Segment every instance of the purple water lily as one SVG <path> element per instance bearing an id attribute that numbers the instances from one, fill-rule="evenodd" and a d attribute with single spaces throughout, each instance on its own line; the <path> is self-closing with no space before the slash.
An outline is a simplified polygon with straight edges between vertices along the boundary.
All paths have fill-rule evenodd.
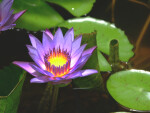
<path id="1" fill-rule="evenodd" d="M 21 15 L 25 13 L 26 10 L 24 10 L 18 13 L 14 14 L 12 14 L 13 12 L 13 10 L 10 10 L 13 3 L 13 0 L 2 0 L 2 2 L 0 4 L 0 31 L 4 31 L 9 29 L 15 26 L 16 24 L 13 23 L 21 16 Z"/>
<path id="2" fill-rule="evenodd" d="M 97 70 L 92 69 L 88 69 L 82 70 L 81 69 L 92 54 L 93 51 L 95 50 L 96 46 L 93 47 L 84 51 L 86 44 L 85 44 L 81 46 L 81 41 L 82 37 L 81 35 L 74 39 L 74 32 L 73 28 L 69 29 L 65 35 L 64 38 L 60 28 L 59 27 L 54 36 L 52 34 L 48 29 L 43 32 L 43 36 L 42 43 L 35 37 L 31 34 L 29 35 L 32 45 L 27 45 L 28 51 L 29 49 L 29 54 L 33 60 L 35 62 L 28 62 L 14 61 L 13 63 L 19 66 L 34 76 L 36 78 L 31 79 L 30 83 L 41 83 L 50 82 L 53 84 L 69 83 L 70 82 L 74 79 L 78 77 L 84 77 L 92 74 L 97 73 Z"/>

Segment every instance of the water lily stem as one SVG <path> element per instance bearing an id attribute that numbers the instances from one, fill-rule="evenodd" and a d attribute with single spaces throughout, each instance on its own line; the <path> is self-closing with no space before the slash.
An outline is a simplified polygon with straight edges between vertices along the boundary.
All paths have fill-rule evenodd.
<path id="1" fill-rule="evenodd" d="M 119 55 L 119 44 L 117 40 L 112 40 L 110 43 L 110 53 L 109 60 L 112 67 L 112 71 L 113 73 L 119 71 L 120 69 Z"/>
<path id="2" fill-rule="evenodd" d="M 49 111 L 49 105 L 50 107 L 49 101 L 53 100 L 52 99 L 52 95 L 53 85 L 49 83 L 48 83 L 46 87 L 42 97 L 39 104 L 38 109 L 38 113 L 45 113 Z"/>
<path id="3" fill-rule="evenodd" d="M 57 101 L 59 89 L 59 87 L 55 85 L 53 86 L 53 90 L 52 94 L 53 92 L 52 97 L 50 111 L 50 113 L 54 113 L 55 108 L 56 108 Z"/>

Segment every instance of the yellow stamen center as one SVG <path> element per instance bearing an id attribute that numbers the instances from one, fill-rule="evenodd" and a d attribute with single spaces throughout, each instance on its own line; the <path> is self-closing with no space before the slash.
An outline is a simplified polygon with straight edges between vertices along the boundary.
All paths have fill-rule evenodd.
<path id="1" fill-rule="evenodd" d="M 47 71 L 51 72 L 55 77 L 61 77 L 69 73 L 70 69 L 70 59 L 69 55 L 65 52 L 64 51 L 62 52 L 61 53 L 60 49 L 56 51 L 55 50 L 51 51 L 49 55 L 47 55 L 47 58 L 46 58 L 48 62 L 46 64 Z"/>
<path id="2" fill-rule="evenodd" d="M 66 57 L 61 55 L 62 56 L 51 57 L 47 60 L 51 63 L 51 65 L 57 66 L 55 67 L 59 67 L 60 65 L 60 67 L 64 65 L 65 63 L 66 65 L 67 59 Z"/>

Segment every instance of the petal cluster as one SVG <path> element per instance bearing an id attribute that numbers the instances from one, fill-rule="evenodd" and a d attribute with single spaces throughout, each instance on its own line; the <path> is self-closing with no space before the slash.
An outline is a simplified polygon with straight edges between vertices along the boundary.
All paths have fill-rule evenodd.
<path id="1" fill-rule="evenodd" d="M 34 76 L 34 78 L 29 82 L 34 83 L 41 83 L 50 82 L 53 84 L 58 84 L 71 82 L 73 78 L 74 79 L 78 77 L 84 77 L 98 72 L 96 71 L 98 70 L 90 69 L 81 70 L 84 65 L 92 54 L 93 51 L 95 50 L 96 46 L 86 50 L 84 50 L 87 44 L 81 45 L 82 36 L 81 35 L 74 39 L 74 32 L 73 28 L 69 29 L 64 36 L 60 28 L 58 28 L 54 36 L 52 34 L 49 30 L 45 30 L 43 33 L 42 43 L 34 36 L 30 34 L 29 36 L 31 41 L 32 45 L 27 45 L 28 50 L 30 55 L 34 62 L 30 62 L 14 61 L 13 63 L 19 66 Z"/>
<path id="2" fill-rule="evenodd" d="M 9 29 L 15 26 L 16 24 L 13 23 L 21 16 L 21 15 L 25 13 L 25 10 L 22 11 L 18 13 L 14 14 L 12 14 L 13 12 L 13 10 L 11 10 L 11 7 L 13 3 L 13 0 L 2 0 L 2 2 L 0 4 L 0 31 L 4 31 Z"/>

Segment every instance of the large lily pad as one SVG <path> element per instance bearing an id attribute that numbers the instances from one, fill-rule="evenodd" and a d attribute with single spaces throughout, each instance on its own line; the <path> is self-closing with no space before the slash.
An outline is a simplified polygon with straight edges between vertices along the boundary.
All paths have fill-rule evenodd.
<path id="1" fill-rule="evenodd" d="M 100 74 L 100 70 L 99 73 L 87 76 L 88 77 L 78 78 L 74 80 L 73 81 L 74 84 L 76 88 L 88 89 L 95 88 L 100 88 L 102 83 L 102 78 Z M 94 33 L 82 34 L 82 44 L 86 44 L 87 43 L 86 49 L 90 48 L 94 46 L 96 46 L 96 32 L 92 32 Z M 97 55 L 97 51 L 95 50 L 92 54 L 91 56 L 84 66 L 83 69 L 94 69 L 99 70 L 98 61 Z"/>
<path id="2" fill-rule="evenodd" d="M 103 20 L 93 18 L 89 17 L 84 17 L 82 18 L 72 19 L 64 22 L 58 26 L 62 27 L 66 27 L 69 28 L 73 27 L 75 29 L 75 33 L 77 34 L 86 33 L 90 33 L 96 30 L 97 31 L 97 35 L 96 37 L 98 49 L 99 50 L 104 53 L 108 55 L 109 55 L 109 45 L 110 41 L 114 39 L 118 40 L 119 44 L 119 57 L 121 61 L 128 61 L 133 55 L 134 54 L 132 50 L 133 49 L 133 45 L 131 45 L 127 37 L 122 30 L 121 30 L 117 28 L 112 24 Z"/>
<path id="3" fill-rule="evenodd" d="M 131 109 L 138 110 L 150 110 L 150 72 L 142 70 L 137 70 L 131 69 L 133 70 L 121 71 L 111 75 L 107 82 L 107 88 L 110 94 L 117 102 L 126 107 Z"/>
<path id="4" fill-rule="evenodd" d="M 21 18 L 16 22 L 17 26 L 15 27 L 27 29 L 28 30 L 35 31 L 42 30 L 48 28 L 53 27 L 62 22 L 63 20 L 63 19 L 60 15 L 59 13 L 58 13 L 51 7 L 46 3 L 44 1 L 38 0 L 14 0 L 13 9 L 16 11 L 14 12 L 19 12 L 19 11 L 27 9 L 25 10 L 27 10 L 25 14 L 21 16 Z"/>
<path id="5" fill-rule="evenodd" d="M 17 113 L 18 103 L 19 105 L 20 96 L 23 84 L 25 77 L 25 71 L 24 71 L 18 67 L 12 64 L 10 66 L 6 67 L 2 70 L 0 70 L 0 113 Z"/>
<path id="6" fill-rule="evenodd" d="M 57 4 L 61 6 L 67 10 L 73 15 L 78 17 L 86 14 L 92 9 L 93 5 L 95 2 L 95 0 L 44 0 L 46 1 Z"/>

